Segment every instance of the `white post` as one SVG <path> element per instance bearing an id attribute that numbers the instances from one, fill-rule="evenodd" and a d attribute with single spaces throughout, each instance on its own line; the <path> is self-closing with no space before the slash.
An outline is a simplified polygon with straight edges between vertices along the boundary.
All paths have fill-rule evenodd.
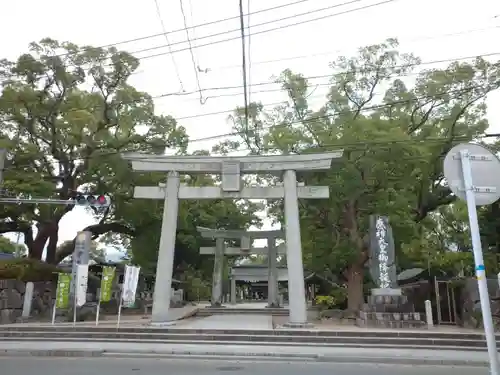
<path id="1" fill-rule="evenodd" d="M 284 202 L 285 224 L 288 276 L 289 308 L 289 317 L 291 325 L 302 325 L 307 323 L 307 315 L 302 256 L 299 216 L 296 173 L 294 170 L 288 170 L 284 172 Z"/>
<path id="2" fill-rule="evenodd" d="M 497 276 L 499 289 L 500 289 L 500 274 L 499 272 Z"/>
<path id="3" fill-rule="evenodd" d="M 99 322 L 100 308 L 101 300 L 99 295 L 99 297 L 97 307 L 96 314 L 96 318 L 95 325 L 98 326 Z"/>
<path id="4" fill-rule="evenodd" d="M 120 296 L 119 304 L 118 308 L 117 323 L 117 328 L 119 328 L 121 319 L 122 303 L 122 299 L 123 295 L 121 293 Z"/>
<path id="5" fill-rule="evenodd" d="M 476 269 L 483 321 L 490 362 L 490 375 L 499 375 L 498 364 L 498 356 L 496 344 L 496 340 L 491 312 L 490 299 L 487 284 L 478 222 L 471 168 L 470 161 L 470 153 L 466 150 L 460 151 L 463 179 L 466 197 L 473 251 Z"/>
<path id="6" fill-rule="evenodd" d="M 268 307 L 279 307 L 279 302 L 277 294 L 278 290 L 277 285 L 278 281 L 277 268 L 277 255 L 276 238 L 269 238 L 267 242 L 268 242 Z"/>
<path id="7" fill-rule="evenodd" d="M 77 325 L 76 324 L 76 319 L 77 311 L 76 313 L 77 307 L 77 285 L 75 280 L 74 287 L 74 292 L 73 297 L 74 295 L 73 308 L 73 326 Z"/>
<path id="8" fill-rule="evenodd" d="M 57 298 L 57 296 L 56 299 L 54 301 L 52 312 L 52 320 L 51 322 L 53 326 L 55 323 L 56 313 Z"/>
<path id="9" fill-rule="evenodd" d="M 29 318 L 31 312 L 32 300 L 33 300 L 34 284 L 33 282 L 27 282 L 25 288 L 25 293 L 24 297 L 22 314 L 22 318 Z"/>
<path id="10" fill-rule="evenodd" d="M 165 189 L 165 199 L 161 231 L 158 259 L 157 263 L 156 278 L 153 297 L 152 318 L 152 323 L 158 323 L 167 322 L 168 318 L 171 299 L 170 294 L 171 289 L 175 247 L 178 210 L 178 195 L 180 184 L 180 180 L 178 172 L 169 172 Z"/>
<path id="11" fill-rule="evenodd" d="M 231 279 L 231 288 L 230 292 L 231 296 L 231 304 L 236 305 L 236 280 L 234 276 L 232 276 Z"/>
<path id="12" fill-rule="evenodd" d="M 216 238 L 216 246 L 214 258 L 213 280 L 212 285 L 212 298 L 211 305 L 214 307 L 220 307 L 222 304 L 222 287 L 223 279 L 224 247 L 224 238 Z"/>
<path id="13" fill-rule="evenodd" d="M 430 300 L 426 300 L 425 303 L 425 309 L 427 326 L 429 329 L 433 328 L 434 324 L 433 323 L 433 317 L 431 301 Z"/>

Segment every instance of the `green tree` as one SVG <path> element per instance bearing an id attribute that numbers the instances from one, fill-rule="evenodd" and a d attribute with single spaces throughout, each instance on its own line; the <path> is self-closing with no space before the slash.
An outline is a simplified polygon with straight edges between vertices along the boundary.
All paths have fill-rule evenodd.
<path id="1" fill-rule="evenodd" d="M 243 108 L 237 108 L 232 118 L 243 141 L 217 146 L 221 150 L 244 146 L 252 153 L 295 153 L 302 154 L 343 149 L 343 158 L 334 163 L 329 173 L 299 173 L 298 179 L 311 185 L 327 185 L 331 188 L 329 201 L 301 201 L 301 222 L 305 264 L 310 269 L 345 278 L 348 288 L 348 309 L 357 311 L 363 301 L 364 266 L 368 259 L 368 219 L 370 214 L 389 215 L 394 230 L 398 253 L 404 243 L 420 237 L 422 226 L 418 224 L 439 207 L 455 202 L 455 198 L 443 183 L 442 158 L 453 145 L 473 139 L 483 134 L 488 125 L 486 118 L 485 96 L 499 85 L 499 67 L 479 57 L 474 62 L 454 62 L 445 69 L 419 69 L 420 60 L 413 55 L 399 53 L 397 40 L 390 39 L 384 43 L 362 48 L 357 56 L 340 58 L 330 65 L 333 70 L 330 88 L 324 105 L 316 111 L 309 107 L 308 98 L 314 88 L 302 75 L 285 70 L 277 80 L 288 95 L 288 102 L 267 112 L 259 102 L 249 105 L 249 125 L 247 129 Z M 271 212 L 281 222 L 281 202 L 276 202 Z M 403 79 L 408 76 L 416 77 L 414 85 L 409 88 Z"/>
<path id="2" fill-rule="evenodd" d="M 2 88 L 0 99 L 0 145 L 8 149 L 4 187 L 14 194 L 18 195 L 68 200 L 76 191 L 110 193 L 113 201 L 128 204 L 132 196 L 134 183 L 141 181 L 141 175 L 132 173 L 127 163 L 121 159 L 119 152 L 136 151 L 163 153 L 166 148 L 184 151 L 187 145 L 187 137 L 183 128 L 178 126 L 172 117 L 155 115 L 152 96 L 133 88 L 127 81 L 140 64 L 138 59 L 113 47 L 108 48 L 80 47 L 72 43 L 45 39 L 37 43 L 31 43 L 28 52 L 15 61 L 1 60 L 0 65 L 0 76 Z M 59 222 L 66 213 L 72 210 L 73 205 L 5 205 L 0 208 L 0 233 L 23 232 L 30 258 L 40 259 L 45 245 L 47 249 L 47 262 L 56 263 L 71 253 L 72 246 L 60 247 L 57 252 Z M 92 231 L 94 239 L 105 233 L 112 232 L 133 235 L 135 230 L 114 218 L 114 208 L 99 216 L 100 222 L 84 229 Z M 33 226 L 37 228 L 35 236 Z"/>
<path id="3" fill-rule="evenodd" d="M 25 247 L 21 244 L 17 244 L 11 241 L 7 238 L 3 236 L 0 235 L 0 252 L 12 254 L 16 254 L 23 255 L 27 252 L 26 251 Z"/>
<path id="4" fill-rule="evenodd" d="M 482 244 L 484 249 L 494 254 L 500 254 L 500 200 L 490 205 L 480 207 L 478 215 L 482 237 Z M 498 154 L 500 150 L 500 141 L 497 140 L 495 143 L 487 145 L 490 149 Z"/>

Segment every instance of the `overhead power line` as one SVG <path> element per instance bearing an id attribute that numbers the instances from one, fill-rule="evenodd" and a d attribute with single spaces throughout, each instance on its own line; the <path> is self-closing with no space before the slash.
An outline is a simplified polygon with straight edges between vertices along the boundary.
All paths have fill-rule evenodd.
<path id="1" fill-rule="evenodd" d="M 465 56 L 445 59 L 425 61 L 416 64 L 396 65 L 392 67 L 394 69 L 406 67 L 431 65 L 436 64 L 468 60 L 476 58 L 483 58 L 487 57 L 500 56 L 500 52 L 493 52 L 479 55 Z M 314 79 L 329 78 L 337 74 L 342 74 L 355 73 L 357 70 L 338 70 L 340 71 L 335 71 L 329 74 L 302 77 L 309 80 Z M 158 99 L 177 96 L 188 96 L 196 93 L 196 91 L 181 93 L 174 92 L 161 94 L 152 96 L 153 99 Z M 211 91 L 239 90 L 244 87 L 241 85 L 235 85 L 233 86 L 223 86 L 207 88 L 203 89 L 204 92 Z M 269 85 L 277 85 L 280 83 L 274 82 L 258 82 L 252 84 L 252 87 L 259 87 Z M 237 95 L 239 94 L 229 93 L 231 94 L 212 95 L 206 96 L 206 99 Z M 282 87 L 275 89 L 271 89 L 260 91 L 254 91 L 254 93 L 263 92 L 274 92 L 283 91 Z M 371 70 L 366 68 L 366 66 L 360 66 L 359 69 L 363 69 L 364 73 L 375 72 L 375 69 Z M 421 72 L 401 75 L 402 76 L 417 74 L 420 74 Z"/>
<path id="2" fill-rule="evenodd" d="M 487 57 L 500 56 L 500 52 L 492 52 L 479 55 L 465 56 L 436 60 L 425 61 L 414 64 L 396 65 L 392 67 L 394 69 L 406 67 L 431 65 L 441 63 L 445 63 L 468 60 L 476 58 L 483 58 Z M 154 95 L 151 96 L 152 99 L 161 99 L 173 97 L 180 97 L 192 95 L 198 93 L 198 90 L 194 91 L 181 93 L 177 92 L 172 92 Z M 308 80 L 328 78 L 328 79 L 337 74 L 342 74 L 355 73 L 357 70 L 338 70 L 328 74 L 312 76 L 304 76 L 303 78 Z M 243 88 L 243 85 L 235 85 L 233 86 L 225 86 L 213 87 L 202 89 L 202 92 L 215 91 L 240 90 Z M 228 93 L 226 94 L 216 94 L 205 96 L 205 100 L 225 97 L 233 97 L 238 95 L 242 95 L 242 93 Z M 276 88 L 257 90 L 252 91 L 256 93 L 285 92 L 281 87 L 280 88 Z M 279 85 L 279 82 L 274 82 L 263 82 L 253 83 L 251 87 L 261 87 L 271 85 Z M 402 74 L 392 74 L 389 78 L 403 77 L 422 74 L 422 71 Z M 363 69 L 363 73 L 376 72 L 376 69 L 369 69 L 364 65 L 356 67 L 359 70 Z M 331 81 L 313 84 L 312 86 L 331 86 Z M 185 117 L 185 118 L 202 117 L 203 114 L 199 116 L 197 115 Z M 138 100 L 133 100 L 125 103 L 126 104 L 132 104 Z M 445 70 L 445 74 L 450 72 Z"/>
<path id="3" fill-rule="evenodd" d="M 242 53 L 242 67 L 243 89 L 244 101 L 245 121 L 246 127 L 248 131 L 249 119 L 248 97 L 247 76 L 246 57 L 245 34 L 244 16 L 243 9 L 243 0 L 239 0 L 240 22 L 241 35 Z"/>
<path id="4" fill-rule="evenodd" d="M 343 142 L 326 142 L 321 145 L 316 146 L 317 150 L 322 150 L 327 149 L 330 151 L 337 149 L 343 149 L 347 148 L 351 149 L 357 147 L 361 150 L 367 147 L 380 148 L 390 148 L 397 145 L 438 144 L 444 142 L 465 142 L 470 141 L 470 137 L 460 136 L 451 138 L 442 136 L 443 137 L 430 137 L 418 139 L 393 139 L 389 138 L 384 140 L 380 140 L 360 141 L 347 143 Z M 15 170 L 21 167 L 30 167 L 31 164 L 26 163 L 24 164 L 16 164 L 3 168 L 3 172 Z M 474 140 L 480 140 L 499 136 L 494 134 L 487 134 L 475 137 Z M 122 152 L 108 152 L 99 154 L 99 156 L 112 156 L 122 154 Z M 423 156 L 416 156 L 408 158 L 398 158 L 398 160 L 418 160 L 423 158 Z M 84 161 L 93 157 L 89 157 L 87 158 L 80 158 L 72 159 L 75 161 Z M 139 160 L 144 160 L 141 158 L 130 157 L 126 159 L 130 161 Z M 163 163 L 161 160 L 147 160 L 151 163 Z M 242 148 L 234 151 L 249 151 L 249 148 Z M 270 154 L 264 154 L 261 156 L 269 156 Z M 444 155 L 439 158 L 444 158 Z M 213 156 L 219 154 L 212 154 Z"/>
<path id="5" fill-rule="evenodd" d="M 247 19 L 248 41 L 248 102 L 251 103 L 251 73 L 252 68 L 251 47 L 251 31 L 250 16 L 251 0 L 247 0 Z"/>
<path id="6" fill-rule="evenodd" d="M 457 36 L 465 35 L 478 32 L 490 31 L 496 29 L 500 29 L 500 26 L 489 26 L 491 27 L 473 29 L 463 30 L 451 33 L 426 35 L 418 36 L 407 40 L 403 40 L 404 44 L 424 41 L 440 39 Z M 324 56 L 335 55 L 344 52 L 351 52 L 354 50 L 343 48 L 345 49 L 330 50 L 330 51 L 291 56 L 286 56 L 274 59 L 256 61 L 252 61 L 253 66 L 279 62 L 313 58 Z M 227 65 L 221 66 L 211 67 L 211 71 L 219 71 L 240 68 L 240 65 Z M 377 44 L 377 42 L 373 42 L 367 44 Z"/>
<path id="7" fill-rule="evenodd" d="M 114 47 L 125 44 L 133 43 L 154 38 L 163 36 L 165 34 L 173 34 L 181 32 L 185 32 L 186 28 L 181 28 L 160 33 L 152 34 L 140 37 L 120 41 L 99 46 L 98 48 L 105 48 Z M 292 6 L 311 1 L 314 0 L 299 0 L 293 2 L 277 6 L 267 8 L 256 11 L 251 14 L 259 14 L 281 9 Z M 239 19 L 239 16 L 240 15 L 216 20 L 194 25 L 187 27 L 187 29 L 191 29 L 200 28 L 217 24 L 222 23 L 233 20 Z M 60 57 L 73 55 L 76 53 L 64 53 L 55 56 Z"/>
<path id="8" fill-rule="evenodd" d="M 368 5 L 336 13 L 325 15 L 319 17 L 293 23 L 265 30 L 258 31 L 251 34 L 252 36 L 259 35 L 292 27 L 326 19 L 363 10 L 394 2 L 400 0 L 385 0 L 378 3 Z M 323 12 L 327 9 L 334 8 L 360 1 L 363 0 L 353 0 L 349 2 L 315 10 L 304 13 L 278 19 L 252 26 L 253 28 L 259 26 L 267 24 L 273 24 L 284 20 L 318 12 Z M 189 51 L 189 47 L 150 55 L 135 57 L 139 60 L 149 59 L 167 55 L 172 53 L 176 53 L 185 51 Z M 239 36 L 210 42 L 203 44 L 196 45 L 196 48 L 200 48 L 210 46 L 240 39 L 242 37 Z M 236 32 L 241 30 L 239 29 L 232 30 L 197 38 L 196 40 L 205 39 L 211 37 Z M 132 54 L 166 47 L 166 45 L 159 46 L 132 52 Z M 186 40 L 181 42 L 172 43 L 169 45 L 181 44 L 186 43 Z M 97 59 L 97 61 L 104 61 L 108 58 Z M 67 64 L 67 67 L 75 65 L 73 64 Z"/>
<path id="9" fill-rule="evenodd" d="M 475 85 L 467 88 L 454 90 L 450 90 L 439 93 L 433 95 L 429 95 L 407 99 L 404 99 L 376 105 L 368 106 L 361 109 L 362 112 L 367 111 L 371 111 L 379 109 L 388 108 L 397 105 L 423 100 L 434 99 L 455 93 L 459 94 L 471 91 L 476 88 L 481 88 L 485 85 Z M 341 111 L 338 113 L 316 116 L 300 120 L 288 122 L 284 124 L 264 126 L 262 130 L 270 129 L 285 125 L 286 126 L 296 124 L 302 124 L 320 120 L 324 120 L 359 111 L 357 110 L 353 110 Z M 237 131 L 228 133 L 188 140 L 190 143 L 195 142 L 214 140 L 222 138 L 241 135 L 246 133 L 243 131 Z M 496 82 L 497 86 L 500 82 Z"/>
<path id="10" fill-rule="evenodd" d="M 164 34 L 170 53 L 171 51 L 172 53 L 172 49 L 163 19 L 161 15 L 161 11 L 159 5 L 158 0 L 154 0 L 156 9 L 157 15 L 160 21 L 163 32 L 163 36 Z M 180 85 L 180 89 L 183 93 L 184 90 L 185 92 L 183 83 L 180 75 L 178 66 L 176 62 L 175 55 L 171 53 L 171 57 L 175 72 Z"/>
<path id="11" fill-rule="evenodd" d="M 252 33 L 251 35 L 256 35 L 279 30 L 329 18 L 354 12 L 367 9 L 394 2 L 400 0 L 386 0 L 381 2 L 363 6 L 357 8 L 335 13 L 297 22 L 290 24 L 277 27 Z M 321 13 L 329 10 L 360 2 L 365 0 L 352 0 L 350 1 L 304 12 L 259 23 L 252 26 L 252 28 L 269 25 L 288 20 L 317 13 Z M 196 41 L 225 35 L 233 33 L 240 32 L 240 28 L 228 30 L 219 32 L 198 37 Z M 240 39 L 240 36 L 211 42 L 199 45 L 196 47 L 198 48 Z M 165 47 L 165 44 L 152 47 L 146 48 L 129 52 L 132 54 L 142 53 L 160 49 Z M 171 44 L 176 45 L 185 44 L 187 41 L 180 41 Z M 149 55 L 147 56 L 137 57 L 141 59 L 153 57 L 157 55 Z M 172 53 L 180 52 L 186 50 L 185 48 L 183 49 L 174 50 Z"/>
<path id="12" fill-rule="evenodd" d="M 198 69 L 198 64 L 196 64 L 196 63 L 193 51 L 193 46 L 192 46 L 190 37 L 187 24 L 187 20 L 183 4 L 183 0 L 179 0 L 180 4 L 181 14 L 182 12 L 183 21 L 185 28 L 191 59 L 195 75 L 196 82 L 198 90 L 200 104 L 205 104 L 206 100 L 203 98 L 202 91 L 199 78 Z"/>
<path id="13" fill-rule="evenodd" d="M 403 99 L 365 107 L 360 110 L 363 112 L 376 110 L 378 109 L 391 108 L 392 106 L 432 99 L 437 99 L 444 96 L 456 94 L 457 95 L 469 92 L 475 89 L 492 87 L 494 85 L 473 85 L 461 89 L 451 90 L 447 90 L 431 95 L 425 95 L 408 99 Z M 357 112 L 359 110 L 345 110 L 337 113 L 321 115 L 308 118 L 303 120 L 291 121 L 284 123 L 269 125 L 265 126 L 260 130 L 268 130 L 279 127 L 288 127 L 297 124 L 303 124 L 321 120 L 326 120 Z M 235 136 L 240 136 L 247 133 L 244 131 L 235 131 L 233 132 L 189 140 L 190 143 L 215 140 Z M 402 143 L 419 142 L 427 142 L 427 138 L 424 139 L 403 141 L 399 140 L 392 141 L 388 140 L 375 141 L 375 143 L 384 144 L 396 142 Z M 338 143 L 333 144 L 334 147 L 344 147 L 360 145 L 366 145 L 375 144 L 371 141 L 358 142 L 346 144 Z M 99 156 L 112 156 L 123 153 L 117 151 L 99 153 Z M 75 158 L 74 161 L 83 161 L 91 159 L 96 155 L 92 155 L 88 157 Z M 316 135 L 326 133 L 330 133 L 331 129 L 315 132 Z M 25 166 L 31 166 L 30 163 L 14 165 L 13 168 Z M 486 134 L 483 138 L 495 136 Z M 171 147 L 167 142 L 164 147 Z M 499 86 L 500 81 L 494 83 Z M 446 140 L 449 138 L 443 137 L 442 140 Z M 11 168 L 5 168 L 4 170 L 13 169 Z"/>

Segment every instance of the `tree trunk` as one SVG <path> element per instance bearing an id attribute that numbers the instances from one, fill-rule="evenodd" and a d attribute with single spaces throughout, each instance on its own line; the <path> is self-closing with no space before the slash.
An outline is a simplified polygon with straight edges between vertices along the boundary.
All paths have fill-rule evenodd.
<path id="1" fill-rule="evenodd" d="M 347 302 L 348 306 L 348 311 L 352 313 L 357 313 L 361 308 L 364 302 L 363 281 L 363 270 L 364 264 L 356 263 L 351 265 L 346 269 L 345 273 L 347 280 L 347 289 L 348 298 Z"/>
<path id="2" fill-rule="evenodd" d="M 50 264 L 57 264 L 56 260 L 56 256 L 58 239 L 58 232 L 59 228 L 57 223 L 56 222 L 54 226 L 51 230 L 51 233 L 49 239 L 48 246 L 47 244 L 46 262 Z"/>
<path id="3" fill-rule="evenodd" d="M 348 292 L 348 310 L 352 313 L 357 314 L 364 301 L 363 287 L 364 273 L 363 275 L 364 265 L 368 259 L 367 254 L 365 241 L 359 230 L 357 219 L 358 217 L 357 204 L 355 200 L 351 200 L 347 205 L 345 210 L 346 216 L 346 226 L 352 246 L 355 247 L 359 254 L 355 260 L 348 267 L 344 272 L 344 276 L 347 280 Z"/>
<path id="4" fill-rule="evenodd" d="M 44 249 L 48 239 L 55 236 L 54 235 L 55 232 L 56 242 L 57 245 L 57 240 L 58 222 L 50 222 L 52 223 L 38 224 L 38 231 L 36 236 L 31 245 L 28 249 L 29 255 L 30 258 L 40 260 L 42 259 Z"/>

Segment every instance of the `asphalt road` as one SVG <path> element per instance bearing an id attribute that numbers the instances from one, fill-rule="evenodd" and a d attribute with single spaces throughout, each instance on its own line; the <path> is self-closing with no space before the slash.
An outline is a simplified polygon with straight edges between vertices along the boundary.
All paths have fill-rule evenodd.
<path id="1" fill-rule="evenodd" d="M 488 375 L 488 368 L 464 367 L 422 366 L 359 364 L 352 364 L 288 362 L 260 362 L 213 360 L 191 360 L 187 359 L 177 360 L 161 359 L 109 358 L 67 358 L 45 357 L 0 357 L 1 367 L 0 371 L 1 375 L 129 375 L 256 375 L 397 375 Z"/>

